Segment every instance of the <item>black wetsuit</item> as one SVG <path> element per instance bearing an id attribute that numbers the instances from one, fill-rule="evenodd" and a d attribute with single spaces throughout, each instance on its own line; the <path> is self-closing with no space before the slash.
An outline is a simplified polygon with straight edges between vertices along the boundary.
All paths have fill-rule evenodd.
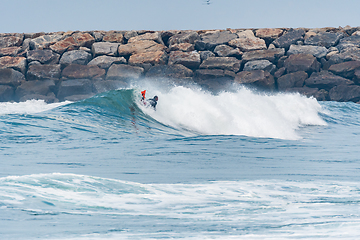
<path id="1" fill-rule="evenodd" d="M 153 97 L 152 99 L 148 99 L 148 103 L 155 109 L 156 109 L 157 102 Z"/>

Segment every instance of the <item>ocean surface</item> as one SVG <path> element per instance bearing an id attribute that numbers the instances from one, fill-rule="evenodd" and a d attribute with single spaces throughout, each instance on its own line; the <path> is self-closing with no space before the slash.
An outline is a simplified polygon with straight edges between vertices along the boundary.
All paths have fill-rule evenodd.
<path id="1" fill-rule="evenodd" d="M 78 102 L 65 102 L 49 104 L 35 100 L 19 103 L 0 103 L 0 239 L 96 240 L 101 239 L 319 239 L 360 239 L 360 105 L 352 103 L 322 102 L 296 94 L 267 94 L 234 86 L 225 91 L 214 94 L 195 86 L 175 86 L 144 81 L 134 83 L 129 88 L 109 91 Z M 147 98 L 157 95 L 159 99 L 156 111 L 143 105 L 140 100 L 140 91 L 147 89 Z"/>

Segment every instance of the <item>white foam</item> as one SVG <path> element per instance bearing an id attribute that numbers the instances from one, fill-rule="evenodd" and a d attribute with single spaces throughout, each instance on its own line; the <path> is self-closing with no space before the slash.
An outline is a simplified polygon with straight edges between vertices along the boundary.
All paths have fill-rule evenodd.
<path id="1" fill-rule="evenodd" d="M 4 102 L 0 103 L 0 115 L 15 114 L 30 114 L 37 113 L 45 111 L 64 105 L 72 103 L 68 101 L 56 103 L 47 103 L 43 100 L 28 100 L 25 102 L 18 102 L 20 103 L 14 102 L 15 103 L 9 102 Z"/>
<path id="2" fill-rule="evenodd" d="M 259 94 L 245 88 L 241 88 L 234 92 L 223 92 L 217 95 L 212 94 L 201 90 L 178 86 L 179 87 L 172 87 L 170 91 L 162 92 L 158 90 L 152 91 L 153 95 L 158 95 L 159 99 L 156 111 L 143 108 L 145 112 L 158 121 L 176 128 L 183 128 L 200 134 L 211 135 L 243 135 L 255 137 L 261 137 L 287 139 L 300 139 L 296 131 L 300 126 L 307 125 L 326 125 L 325 121 L 318 115 L 321 110 L 320 104 L 313 98 L 308 98 L 299 94 L 281 93 L 273 95 Z"/>

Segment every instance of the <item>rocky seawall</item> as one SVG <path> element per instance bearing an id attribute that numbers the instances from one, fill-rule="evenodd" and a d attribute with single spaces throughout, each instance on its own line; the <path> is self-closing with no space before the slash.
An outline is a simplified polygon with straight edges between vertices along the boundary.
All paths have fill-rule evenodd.
<path id="1" fill-rule="evenodd" d="M 48 102 L 54 102 L 67 100 L 74 101 L 90 97 L 98 93 L 127 86 L 130 80 L 143 78 L 166 79 L 180 83 L 194 82 L 212 91 L 218 91 L 228 84 L 236 83 L 268 91 L 297 92 L 322 100 L 360 102 L 360 28 L 338 28 L 304 29 L 286 29 L 282 28 L 270 29 L 239 29 L 188 31 L 79 31 L 46 33 L 8 33 L 0 34 L 0 101 L 25 101 L 31 99 L 43 99 Z"/>

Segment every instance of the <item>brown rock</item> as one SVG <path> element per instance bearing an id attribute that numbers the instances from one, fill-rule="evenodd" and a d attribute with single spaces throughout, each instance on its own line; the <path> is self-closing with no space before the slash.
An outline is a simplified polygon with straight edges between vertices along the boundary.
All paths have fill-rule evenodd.
<path id="1" fill-rule="evenodd" d="M 333 101 L 348 102 L 346 101 L 359 102 L 360 100 L 360 86 L 354 85 L 339 85 L 337 86 L 336 86 L 329 91 L 330 100 Z"/>
<path id="2" fill-rule="evenodd" d="M 22 57 L 14 57 L 6 56 L 0 58 L 0 69 L 7 68 L 12 68 L 21 72 L 22 72 L 24 75 L 26 70 L 27 64 L 26 58 Z"/>
<path id="3" fill-rule="evenodd" d="M 105 70 L 98 67 L 99 66 L 89 65 L 71 64 L 69 65 L 63 69 L 62 73 L 62 77 L 64 78 L 71 79 L 93 79 L 104 78 L 106 72 Z"/>
<path id="4" fill-rule="evenodd" d="M 273 76 L 269 73 L 265 71 L 261 70 L 257 70 L 253 71 L 242 71 L 236 74 L 235 81 L 236 82 L 242 84 L 250 85 L 264 89 L 268 90 L 272 90 L 275 89 L 275 82 Z"/>
<path id="5" fill-rule="evenodd" d="M 300 71 L 304 71 L 310 74 L 313 72 L 318 72 L 320 68 L 320 64 L 314 56 L 309 54 L 293 54 L 288 57 L 284 62 L 284 66 L 286 67 L 288 73 Z"/>
<path id="6" fill-rule="evenodd" d="M 173 52 L 170 53 L 168 65 L 177 64 L 181 64 L 191 69 L 200 67 L 199 66 L 201 61 L 199 53 L 194 51 L 192 52 L 173 51 Z"/>
<path id="7" fill-rule="evenodd" d="M 336 75 L 330 72 L 326 71 L 323 71 L 319 72 L 314 72 L 309 78 L 305 80 L 305 86 L 313 88 L 317 88 L 324 89 L 328 91 L 335 86 L 340 85 L 350 85 L 354 84 L 354 82 L 345 78 Z"/>
<path id="8" fill-rule="evenodd" d="M 171 36 L 168 40 L 168 45 L 170 46 L 176 44 L 183 43 L 187 43 L 194 44 L 196 41 L 200 40 L 200 37 L 198 33 L 194 31 L 187 31 L 183 32 L 177 33 Z"/>
<path id="9" fill-rule="evenodd" d="M 256 32 L 256 37 L 262 38 L 262 39 L 266 40 L 270 40 L 270 41 L 275 39 L 281 36 L 283 32 L 283 30 L 278 28 L 261 28 L 263 29 L 258 29 Z"/>
<path id="10" fill-rule="evenodd" d="M 30 49 L 35 50 L 39 50 L 49 48 L 49 46 L 56 43 L 64 38 L 64 36 L 60 34 L 52 34 L 48 35 L 43 35 L 33 39 L 32 38 L 29 44 L 30 45 Z"/>
<path id="11" fill-rule="evenodd" d="M 108 42 L 118 43 L 122 43 L 124 42 L 124 38 L 122 33 L 120 32 L 112 31 L 107 32 L 105 35 L 104 35 L 102 40 Z"/>
<path id="12" fill-rule="evenodd" d="M 116 56 L 118 55 L 118 49 L 119 43 L 101 42 L 97 42 L 92 45 L 92 52 L 94 57 L 101 55 Z"/>
<path id="13" fill-rule="evenodd" d="M 23 48 L 15 46 L 13 47 L 0 48 L 0 57 L 5 56 L 13 56 L 13 57 L 17 55 L 22 49 Z"/>
<path id="14" fill-rule="evenodd" d="M 155 52 L 147 52 L 134 54 L 130 56 L 129 60 L 129 64 L 135 65 L 149 63 L 153 65 L 158 64 L 166 64 L 167 60 L 167 55 L 165 52 L 161 51 L 157 51 Z"/>
<path id="15" fill-rule="evenodd" d="M 219 69 L 197 69 L 195 73 L 196 74 L 196 78 L 201 79 L 208 80 L 206 79 L 221 78 L 229 78 L 234 79 L 235 77 L 235 73 L 231 71 Z"/>
<path id="16" fill-rule="evenodd" d="M 113 63 L 119 63 L 126 64 L 127 62 L 125 58 L 123 57 L 115 57 L 107 56 L 103 55 L 105 56 L 99 56 L 91 60 L 87 65 L 95 65 L 99 67 L 104 69 L 108 69 Z"/>
<path id="17" fill-rule="evenodd" d="M 163 46 L 165 45 L 159 44 L 151 40 L 139 40 L 141 41 L 137 41 L 123 45 L 119 45 L 118 50 L 119 55 L 122 56 L 126 56 L 134 54 L 142 53 L 147 52 L 151 52 L 162 51 L 167 47 Z"/>
<path id="18" fill-rule="evenodd" d="M 73 37 L 68 37 L 63 40 L 61 40 L 50 46 L 50 48 L 51 50 L 60 54 L 64 53 L 64 52 L 69 50 L 69 51 L 78 49 L 79 47 L 77 43 Z"/>
<path id="19" fill-rule="evenodd" d="M 242 57 L 243 61 L 263 60 L 268 60 L 272 62 L 272 63 L 276 63 L 280 57 L 284 56 L 285 52 L 285 49 L 283 48 L 274 48 L 276 49 L 258 50 L 246 52 L 245 52 Z"/>
<path id="20" fill-rule="evenodd" d="M 91 48 L 92 44 L 95 42 L 95 38 L 88 33 L 79 32 L 72 35 L 73 38 L 76 42 L 78 46 L 83 47 Z"/>
<path id="21" fill-rule="evenodd" d="M 354 76 L 355 70 L 360 69 L 360 61 L 349 61 L 345 62 L 332 65 L 329 67 L 329 71 L 337 75 L 347 78 L 353 78 Z"/>
<path id="22" fill-rule="evenodd" d="M 141 77 L 144 71 L 144 69 L 140 67 L 135 66 L 131 66 L 122 64 L 113 64 L 109 69 L 106 76 L 106 80 L 122 80 L 133 79 L 137 79 Z"/>
<path id="23" fill-rule="evenodd" d="M 59 64 L 46 64 L 44 65 L 31 65 L 28 70 L 27 73 L 27 80 L 34 80 L 53 79 L 59 79 L 61 74 L 61 69 Z"/>
<path id="24" fill-rule="evenodd" d="M 152 66 L 148 71 L 147 70 L 146 77 L 151 78 L 160 78 L 181 79 L 185 79 L 192 78 L 193 76 L 193 71 L 184 66 L 180 64 L 175 64 L 173 65 L 160 65 Z"/>
<path id="25" fill-rule="evenodd" d="M 187 52 L 194 51 L 195 49 L 195 48 L 194 44 L 186 43 L 178 43 L 180 44 L 175 44 L 171 45 L 170 50 L 171 51 L 180 51 Z"/>
<path id="26" fill-rule="evenodd" d="M 305 80 L 306 79 L 308 78 L 308 74 L 307 73 L 303 71 L 299 71 L 299 72 L 290 73 L 282 76 L 277 79 L 278 89 L 279 90 L 284 90 L 290 88 L 299 87 L 303 87 Z"/>
<path id="27" fill-rule="evenodd" d="M 5 37 L 0 37 L 0 48 L 4 48 L 17 46 L 21 46 L 22 42 L 23 42 L 23 38 L 18 36 L 3 36 Z"/>
<path id="28" fill-rule="evenodd" d="M 267 48 L 264 40 L 259 38 L 252 37 L 249 37 L 245 38 L 239 38 L 229 41 L 229 45 L 235 47 L 239 48 L 240 50 L 245 52 L 248 51 L 265 49 Z"/>
<path id="29" fill-rule="evenodd" d="M 128 43 L 131 43 L 136 41 L 147 40 L 151 40 L 164 45 L 163 41 L 162 40 L 160 32 L 155 32 L 153 33 L 147 33 L 140 35 L 139 35 L 132 37 L 128 40 Z"/>
<path id="30" fill-rule="evenodd" d="M 214 54 L 215 53 L 220 57 L 241 57 L 243 53 L 237 48 L 235 48 L 235 49 L 227 45 L 217 45 L 214 50 Z"/>

